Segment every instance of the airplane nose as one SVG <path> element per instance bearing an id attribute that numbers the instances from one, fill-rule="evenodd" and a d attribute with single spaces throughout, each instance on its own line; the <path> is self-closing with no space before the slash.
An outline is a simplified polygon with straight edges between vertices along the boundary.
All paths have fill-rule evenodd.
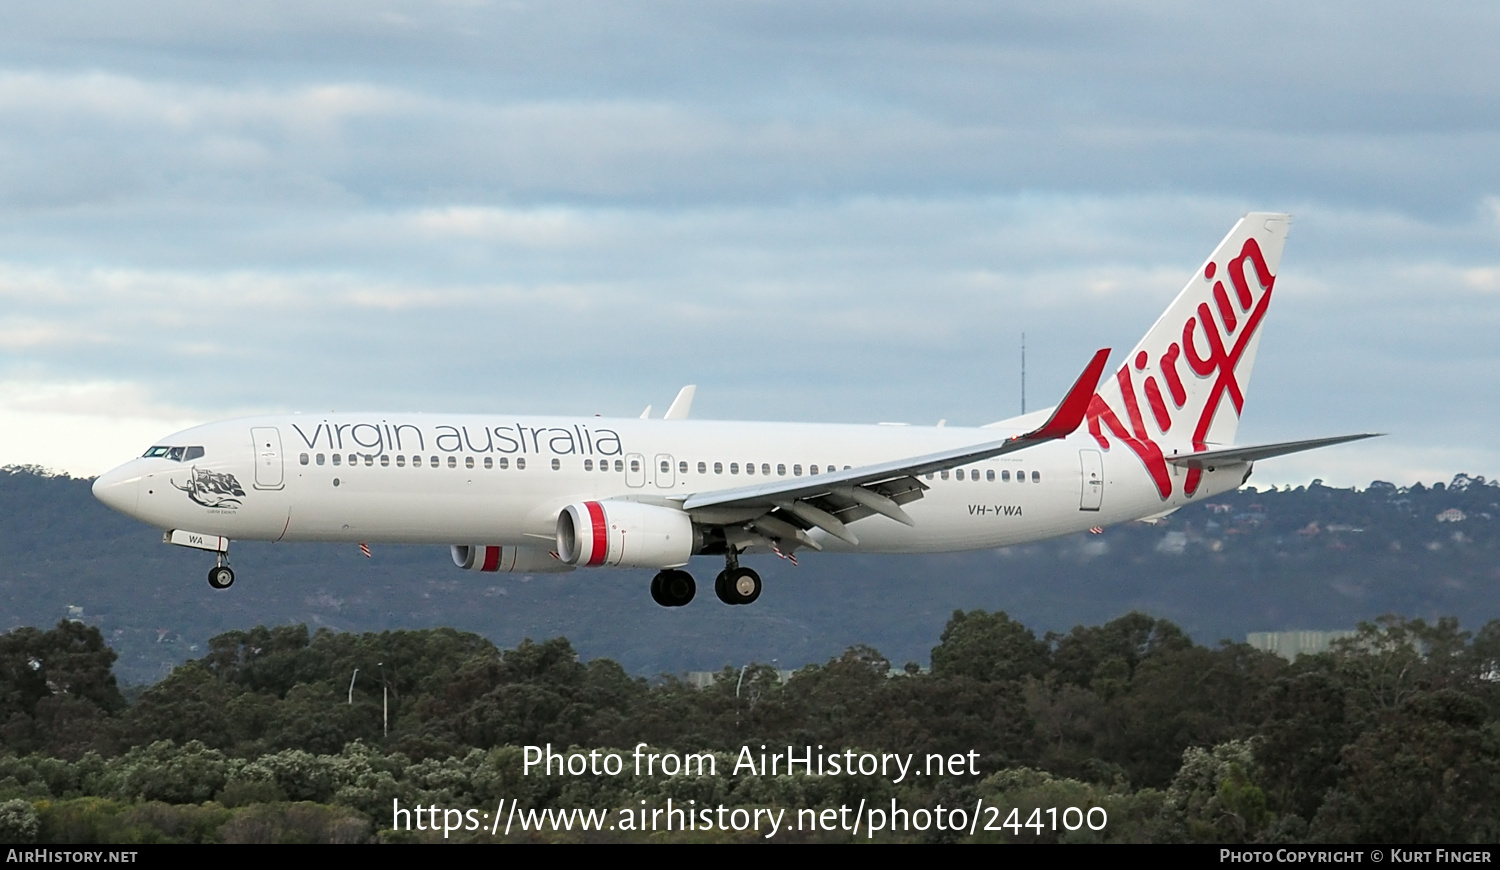
<path id="1" fill-rule="evenodd" d="M 140 479 L 135 462 L 131 462 L 112 470 L 97 478 L 92 488 L 95 497 L 109 507 L 128 515 L 133 515 L 137 508 Z"/>

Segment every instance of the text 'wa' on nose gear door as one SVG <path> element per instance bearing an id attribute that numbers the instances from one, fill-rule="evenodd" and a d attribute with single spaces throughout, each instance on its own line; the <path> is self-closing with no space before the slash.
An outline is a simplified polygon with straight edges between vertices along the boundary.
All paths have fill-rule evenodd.
<path id="1" fill-rule="evenodd" d="M 675 480 L 674 461 L 672 455 L 658 454 L 655 458 L 656 471 L 655 476 L 655 483 L 658 488 L 675 488 Z"/>
<path id="2" fill-rule="evenodd" d="M 274 427 L 257 428 L 251 430 L 255 456 L 255 489 L 281 489 L 284 484 L 283 478 L 284 474 L 279 430 Z"/>
<path id="3" fill-rule="evenodd" d="M 1098 450 L 1085 449 L 1080 451 L 1081 472 L 1081 495 L 1080 510 L 1097 511 L 1101 509 L 1104 489 L 1104 481 L 1102 471 L 1102 457 Z"/>

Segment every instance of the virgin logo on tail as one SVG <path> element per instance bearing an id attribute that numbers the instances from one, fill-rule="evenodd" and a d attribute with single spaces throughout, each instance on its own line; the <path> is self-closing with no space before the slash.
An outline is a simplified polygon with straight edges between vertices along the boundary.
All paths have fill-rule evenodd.
<path id="1" fill-rule="evenodd" d="M 1103 449 L 1110 449 L 1109 434 L 1123 442 L 1143 463 L 1164 501 L 1173 494 L 1173 482 L 1161 442 L 1176 442 L 1197 451 L 1208 449 L 1205 440 L 1221 401 L 1228 395 L 1237 418 L 1243 409 L 1244 393 L 1235 370 L 1249 347 L 1268 308 L 1275 281 L 1256 238 L 1247 239 L 1225 268 L 1233 293 L 1216 277 L 1217 263 L 1210 261 L 1204 269 L 1203 280 L 1213 282 L 1211 293 L 1202 293 L 1195 310 L 1182 325 L 1180 341 L 1170 341 L 1164 349 L 1150 347 L 1159 332 L 1155 328 L 1136 355 L 1118 370 L 1115 377 L 1123 405 L 1124 416 L 1096 391 L 1086 413 L 1089 431 Z M 1131 368 L 1143 375 L 1143 391 L 1156 434 L 1148 427 Z M 1184 480 L 1183 494 L 1191 496 L 1198 488 L 1202 470 L 1190 469 Z M 1177 424 L 1196 413 L 1197 419 L 1189 439 Z M 1159 378 L 1146 372 L 1154 350 Z M 1246 263 L 1254 267 L 1254 283 L 1247 278 Z"/>

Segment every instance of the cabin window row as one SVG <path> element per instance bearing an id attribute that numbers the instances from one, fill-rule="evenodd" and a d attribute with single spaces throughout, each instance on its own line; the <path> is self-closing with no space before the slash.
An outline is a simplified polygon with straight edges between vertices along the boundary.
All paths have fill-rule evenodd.
<path id="1" fill-rule="evenodd" d="M 1015 471 L 1013 479 L 1011 470 L 1003 469 L 998 472 L 999 482 L 1025 482 L 1027 478 L 1027 472 L 1020 470 Z M 961 481 L 967 479 L 978 482 L 981 478 L 979 469 L 958 469 L 952 472 L 954 479 Z M 935 474 L 929 473 L 925 475 L 927 480 L 932 480 L 936 477 L 943 480 L 948 480 L 951 472 L 944 470 Z M 995 482 L 997 478 L 997 472 L 993 469 L 987 469 L 984 473 L 984 479 L 989 482 Z M 1041 475 L 1039 471 L 1032 470 L 1029 475 L 1032 483 L 1041 483 Z"/>
<path id="2" fill-rule="evenodd" d="M 459 468 L 461 457 L 450 455 L 445 457 L 397 454 L 316 454 L 300 453 L 300 465 L 364 466 L 403 467 Z M 485 457 L 463 456 L 462 461 L 463 468 L 508 469 L 512 466 L 510 457 Z M 738 474 L 771 476 L 772 463 L 745 463 L 731 462 L 726 465 L 730 475 Z M 627 462 L 623 459 L 599 459 L 596 468 L 601 472 L 624 472 Z M 979 469 L 957 469 L 951 473 L 955 479 L 979 481 L 981 477 Z M 817 475 L 824 471 L 831 473 L 839 469 L 836 464 L 821 465 L 813 464 L 806 467 L 809 475 Z M 632 473 L 642 472 L 642 460 L 632 457 L 628 462 Z M 926 479 L 950 480 L 950 471 L 925 474 Z M 722 475 L 726 469 L 725 462 L 712 462 L 712 473 Z M 1000 482 L 1012 482 L 1012 472 L 1006 469 L 998 472 Z M 583 459 L 583 471 L 593 472 L 596 467 L 596 460 Z M 997 481 L 997 473 L 993 468 L 984 471 L 984 479 L 990 482 Z M 709 463 L 700 461 L 695 464 L 698 474 L 708 474 Z M 783 463 L 776 463 L 775 475 L 786 476 L 789 467 Z M 515 457 L 514 468 L 524 470 L 527 466 L 526 457 Z M 687 474 L 691 465 L 686 461 L 678 461 L 678 473 Z M 795 476 L 802 476 L 804 468 L 801 464 L 793 464 L 790 472 Z M 670 460 L 661 460 L 660 468 L 661 473 L 671 473 Z M 1026 471 L 1019 470 L 1014 473 L 1015 482 L 1026 482 Z M 549 461 L 553 471 L 561 470 L 561 459 L 554 458 Z M 1030 471 L 1031 483 L 1041 483 L 1040 471 Z M 164 452 L 159 455 L 167 458 L 176 458 Z M 197 456 L 201 456 L 201 448 L 189 448 L 198 450 Z"/>
<path id="3" fill-rule="evenodd" d="M 310 464 L 339 466 L 344 465 L 352 466 L 356 465 L 390 467 L 424 467 L 439 468 L 446 464 L 447 468 L 459 468 L 460 457 L 452 455 L 446 457 L 413 455 L 409 457 L 403 454 L 316 454 L 300 453 L 299 464 L 306 466 Z M 461 461 L 464 468 L 471 469 L 482 467 L 486 469 L 498 468 L 503 470 L 511 467 L 510 457 L 483 457 L 477 460 L 472 456 L 464 456 Z M 520 471 L 527 467 L 526 457 L 516 457 L 513 466 Z M 560 470 L 562 464 L 555 457 L 551 462 L 553 470 Z M 623 471 L 623 461 L 616 460 L 617 470 Z M 601 470 L 607 464 L 607 460 L 600 460 Z"/>

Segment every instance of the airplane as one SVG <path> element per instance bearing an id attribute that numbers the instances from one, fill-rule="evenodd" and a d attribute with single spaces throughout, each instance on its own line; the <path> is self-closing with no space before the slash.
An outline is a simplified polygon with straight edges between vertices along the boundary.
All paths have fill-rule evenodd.
<path id="1" fill-rule="evenodd" d="M 1259 460 L 1375 436 L 1368 433 L 1269 444 L 1235 445 L 1235 435 L 1290 222 L 1289 214 L 1251 213 L 1240 219 L 1110 378 L 1103 377 L 1111 350 L 1098 350 L 1057 406 L 979 427 L 702 421 L 689 418 L 696 387 L 685 387 L 662 418 L 615 419 L 484 415 L 349 414 L 269 416 L 212 423 L 178 432 L 95 480 L 93 493 L 108 506 L 164 530 L 163 541 L 217 554 L 208 583 L 223 590 L 235 581 L 227 556 L 231 540 L 447 544 L 456 567 L 486 573 L 537 573 L 601 567 L 657 568 L 649 589 L 658 605 L 677 608 L 693 600 L 697 583 L 685 569 L 694 555 L 723 557 L 714 592 L 727 605 L 749 605 L 762 594 L 762 578 L 739 558 L 752 552 L 795 559 L 797 551 L 912 553 L 997 548 L 1138 520 L 1154 521 L 1186 505 L 1241 486 Z"/>

